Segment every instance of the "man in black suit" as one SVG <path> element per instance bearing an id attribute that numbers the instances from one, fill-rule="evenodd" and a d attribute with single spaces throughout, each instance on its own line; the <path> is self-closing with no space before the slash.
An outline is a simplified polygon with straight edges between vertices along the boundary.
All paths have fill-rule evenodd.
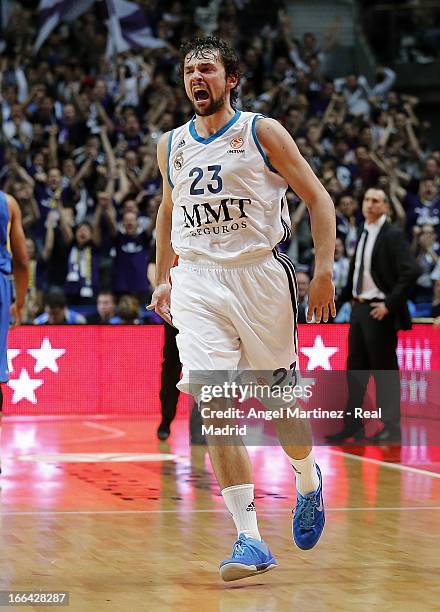
<path id="1" fill-rule="evenodd" d="M 162 419 L 157 431 L 158 438 L 163 441 L 169 437 L 171 424 L 175 417 L 176 413 L 178 400 L 180 393 L 176 386 L 179 381 L 182 367 L 180 361 L 176 340 L 178 330 L 166 322 L 164 324 L 164 335 L 163 358 L 161 377 L 161 383 L 160 398 Z"/>
<path id="2" fill-rule="evenodd" d="M 180 361 L 176 338 L 178 330 L 164 321 L 164 339 L 160 397 L 162 419 L 157 431 L 157 437 L 162 441 L 167 440 L 170 434 L 170 430 L 171 424 L 175 417 L 180 393 L 176 386 L 179 381 L 182 367 Z M 202 419 L 197 404 L 194 404 L 191 411 L 190 418 L 190 442 L 194 445 L 206 445 L 206 440 L 202 430 Z"/>
<path id="3" fill-rule="evenodd" d="M 382 409 L 383 430 L 373 437 L 373 441 L 400 441 L 400 382 L 396 352 L 398 329 L 411 329 L 411 321 L 406 302 L 410 290 L 420 273 L 401 229 L 387 220 L 388 200 L 383 190 L 372 188 L 365 193 L 362 207 L 365 223 L 351 265 L 347 285 L 342 293 L 343 301 L 353 300 L 348 343 L 347 376 L 349 398 L 344 417 L 344 426 L 341 432 L 326 437 L 329 442 L 342 442 L 350 437 L 363 438 L 363 420 L 355 417 L 354 408 L 362 405 L 370 373 L 375 377 L 377 406 Z"/>

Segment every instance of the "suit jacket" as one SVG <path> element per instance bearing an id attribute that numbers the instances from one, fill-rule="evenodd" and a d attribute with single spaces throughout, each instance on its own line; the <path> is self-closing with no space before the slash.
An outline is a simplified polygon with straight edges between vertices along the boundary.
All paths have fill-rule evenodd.
<path id="1" fill-rule="evenodd" d="M 395 328 L 404 330 L 411 329 L 411 319 L 406 302 L 416 280 L 421 273 L 405 237 L 403 230 L 399 227 L 386 221 L 381 228 L 374 244 L 371 259 L 371 275 L 375 284 L 385 295 L 384 302 L 394 320 Z M 347 284 L 340 296 L 340 302 L 350 301 L 353 295 L 353 280 L 357 248 L 359 244 L 359 240 L 351 262 Z"/>

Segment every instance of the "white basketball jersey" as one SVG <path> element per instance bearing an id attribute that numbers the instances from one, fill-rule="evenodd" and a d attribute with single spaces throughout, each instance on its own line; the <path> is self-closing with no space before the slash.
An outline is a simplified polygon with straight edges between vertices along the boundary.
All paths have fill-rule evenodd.
<path id="1" fill-rule="evenodd" d="M 270 165 L 258 140 L 256 132 L 256 122 L 261 116 L 254 113 L 237 111 L 231 120 L 216 133 L 207 138 L 200 137 L 196 131 L 194 119 L 171 132 L 168 143 L 168 178 L 172 191 L 173 207 L 171 240 L 174 251 L 180 256 L 189 259 L 206 258 L 218 261 L 245 260 L 270 251 L 280 242 L 290 236 L 290 220 L 285 194 L 288 184 Z"/>

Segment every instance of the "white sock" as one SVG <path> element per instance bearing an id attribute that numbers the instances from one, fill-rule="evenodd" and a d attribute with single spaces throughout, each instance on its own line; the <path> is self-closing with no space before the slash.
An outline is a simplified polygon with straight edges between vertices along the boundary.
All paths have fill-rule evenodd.
<path id="1" fill-rule="evenodd" d="M 296 475 L 296 487 L 301 495 L 306 495 L 317 490 L 319 485 L 319 478 L 317 473 L 316 466 L 312 449 L 307 457 L 300 459 L 295 459 L 288 457 L 294 470 Z"/>
<path id="2" fill-rule="evenodd" d="M 257 518 L 254 501 L 254 484 L 242 484 L 225 488 L 221 492 L 227 507 L 233 518 L 238 534 L 244 533 L 247 537 L 254 538 L 261 541 L 261 537 L 258 529 Z"/>

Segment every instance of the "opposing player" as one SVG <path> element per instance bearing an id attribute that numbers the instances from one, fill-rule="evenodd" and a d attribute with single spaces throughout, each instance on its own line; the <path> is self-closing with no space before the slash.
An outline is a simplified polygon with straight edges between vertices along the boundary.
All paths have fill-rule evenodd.
<path id="1" fill-rule="evenodd" d="M 19 205 L 13 197 L 0 191 L 0 450 L 1 448 L 1 418 L 3 399 L 1 384 L 8 381 L 7 340 L 7 336 L 11 318 L 14 325 L 19 325 L 22 319 L 22 315 L 28 284 L 28 258 Z M 13 273 L 15 284 L 15 302 L 11 306 L 12 288 L 10 274 Z"/>
<path id="2" fill-rule="evenodd" d="M 259 371 L 294 368 L 297 361 L 296 332 L 296 283 L 293 265 L 275 246 L 288 236 L 290 221 L 284 197 L 288 184 L 306 202 L 310 213 L 315 252 L 315 273 L 309 289 L 309 320 L 327 321 L 330 313 L 335 314 L 332 268 L 335 243 L 335 212 L 331 199 L 299 152 L 288 132 L 275 120 L 234 109 L 239 81 L 238 59 L 226 43 L 214 37 L 194 40 L 182 48 L 182 66 L 185 91 L 197 115 L 184 125 L 162 136 L 158 145 L 158 161 L 163 178 L 163 196 L 157 219 L 157 251 L 156 286 L 150 307 L 179 329 L 177 339 L 183 371 L 179 389 L 196 394 L 197 384 L 207 383 L 203 373 L 248 369 Z M 277 564 L 258 531 L 251 466 L 245 446 L 218 444 L 208 436 L 210 458 L 227 507 L 232 515 L 238 534 L 231 557 L 221 563 L 220 569 L 223 580 L 233 580 L 270 570 Z M 302 549 L 312 548 L 318 540 L 324 527 L 321 474 L 315 462 L 309 433 L 296 444 L 279 428 L 280 440 L 296 473 L 297 501 L 293 523 L 294 542 Z M 171 271 L 172 289 L 169 276 L 176 252 L 180 264 Z"/>

